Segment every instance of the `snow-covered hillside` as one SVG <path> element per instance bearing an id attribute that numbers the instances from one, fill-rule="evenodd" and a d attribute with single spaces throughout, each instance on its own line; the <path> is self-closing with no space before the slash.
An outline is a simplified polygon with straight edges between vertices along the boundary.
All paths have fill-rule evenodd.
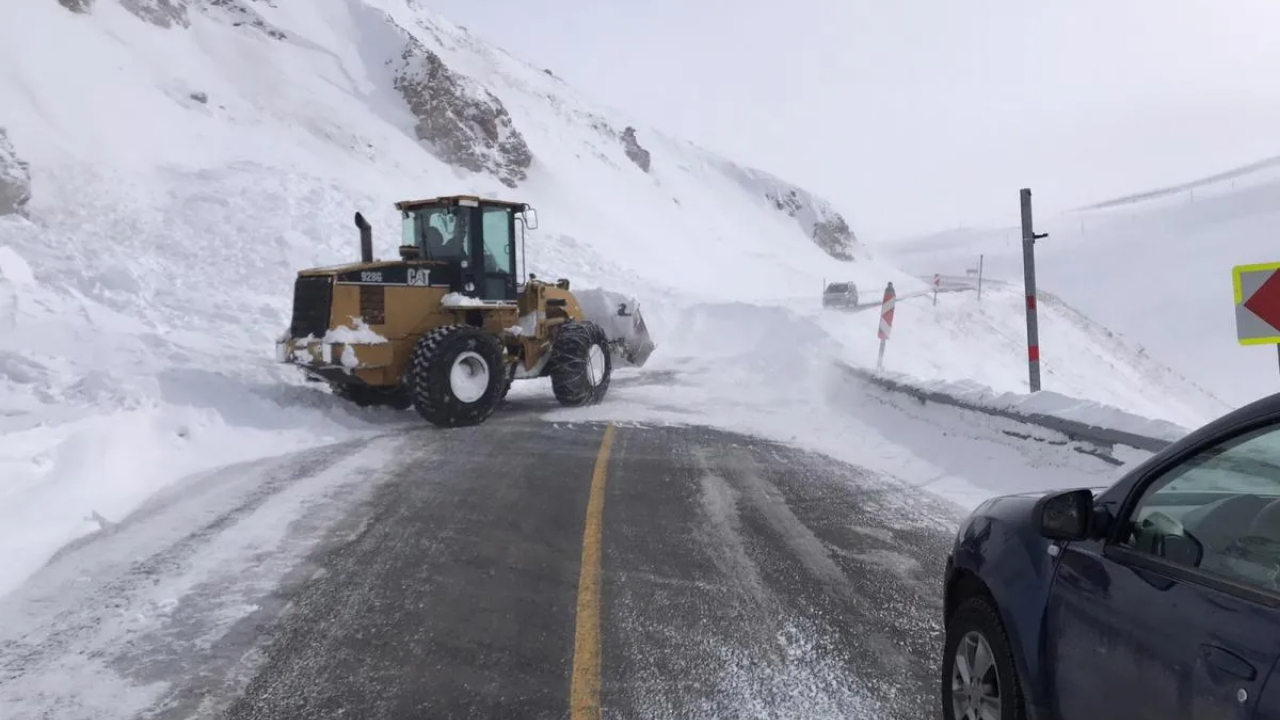
<path id="1" fill-rule="evenodd" d="M 1280 389 L 1276 352 L 1271 347 L 1241 347 L 1236 341 L 1231 272 L 1234 265 L 1280 261 L 1280 161 L 1273 158 L 1207 178 L 1104 202 L 1075 212 L 1037 217 L 1035 230 L 1051 234 L 1036 244 L 1038 285 L 1117 333 L 1145 353 L 1235 406 Z M 911 272 L 963 274 L 985 252 L 985 270 L 990 276 L 1014 281 L 1021 287 L 1022 269 L 1017 193 L 1010 192 L 1010 227 L 953 231 L 886 245 L 882 250 Z M 1050 331 L 1041 331 L 1044 362 L 1060 366 L 1078 361 L 1078 347 Z M 1055 389 L 1048 379 L 1044 389 Z"/>
<path id="2" fill-rule="evenodd" d="M 272 361 L 273 340 L 286 324 L 295 270 L 354 259 L 358 250 L 350 213 L 360 208 L 374 224 L 377 253 L 389 256 L 398 240 L 393 200 L 465 192 L 532 202 L 541 226 L 528 236 L 529 271 L 638 295 L 662 354 L 665 335 L 718 358 L 744 333 L 763 332 L 817 364 L 798 365 L 764 352 L 735 355 L 731 376 L 751 379 L 713 390 L 770 397 L 829 360 L 874 358 L 874 313 L 818 316 L 822 279 L 852 279 L 872 298 L 891 280 L 901 296 L 923 290 L 923 283 L 868 254 L 839 212 L 806 191 L 596 106 L 552 75 L 488 46 L 411 0 L 314 0 L 303 4 L 257 0 L 66 0 L 14 3 L 0 28 L 0 386 L 0 541 L 20 559 L 0 570 L 0 591 L 27 574 L 65 540 L 116 520 L 173 478 L 199 470 L 416 422 L 412 414 L 352 410 Z M 889 367 L 942 377 L 1017 377 L 1018 358 L 1008 317 L 972 320 L 996 312 L 949 299 L 937 309 L 903 305 L 889 355 Z M 1095 373 L 1132 365 L 1132 354 L 1081 331 L 1077 340 L 1097 361 L 1054 366 L 1054 379 L 1140 412 L 1164 412 L 1159 402 L 1139 403 L 1141 377 L 1116 374 L 1100 384 Z M 827 401 L 818 391 L 775 406 L 780 426 L 806 422 L 806 406 Z M 1174 381 L 1158 380 L 1149 397 L 1174 397 L 1176 419 L 1197 400 Z M 704 309 L 727 306 L 741 310 L 728 317 Z M 922 350 L 946 348 L 926 361 Z"/>
<path id="3" fill-rule="evenodd" d="M 653 302 L 673 292 L 728 300 L 795 294 L 840 271 L 877 283 L 904 277 L 875 263 L 845 263 L 829 255 L 866 256 L 842 217 L 805 191 L 594 107 L 551 75 L 513 59 L 411 2 L 324 0 L 299 6 L 266 2 L 20 2 L 0 29 L 0 164 L 18 214 L 0 215 L 0 432 L 0 524 L 37 557 L 71 535 L 97 527 L 92 514 L 116 519 L 173 477 L 206 467 L 324 442 L 410 420 L 406 415 L 350 411 L 272 362 L 273 340 L 286 324 L 293 274 L 298 268 L 354 259 L 358 248 L 350 213 L 359 208 L 374 222 L 377 250 L 388 256 L 399 239 L 392 201 L 464 191 L 532 202 L 542 225 L 528 237 L 529 270 L 586 285 L 605 283 Z"/>

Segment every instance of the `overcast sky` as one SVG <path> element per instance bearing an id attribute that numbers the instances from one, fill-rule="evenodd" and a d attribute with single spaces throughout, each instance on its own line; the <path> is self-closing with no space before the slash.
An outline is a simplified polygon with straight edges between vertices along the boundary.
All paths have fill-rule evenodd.
<path id="1" fill-rule="evenodd" d="M 1038 211 L 1047 212 L 1195 177 L 1280 153 L 1280 0 L 793 0 L 787 3 L 735 0 L 425 0 L 428 6 L 634 118 L 810 188 L 835 202 L 859 234 L 874 241 L 964 225 L 1017 222 L 1017 189 L 1032 186 Z"/>

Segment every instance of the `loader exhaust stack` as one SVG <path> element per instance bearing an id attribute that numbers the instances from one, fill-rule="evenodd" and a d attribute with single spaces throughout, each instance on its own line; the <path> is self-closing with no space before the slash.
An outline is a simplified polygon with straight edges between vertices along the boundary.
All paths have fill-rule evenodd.
<path id="1" fill-rule="evenodd" d="M 354 218 L 356 226 L 359 230 L 360 236 L 361 263 L 368 263 L 373 261 L 373 252 L 372 245 L 371 226 L 360 212 L 356 212 Z"/>

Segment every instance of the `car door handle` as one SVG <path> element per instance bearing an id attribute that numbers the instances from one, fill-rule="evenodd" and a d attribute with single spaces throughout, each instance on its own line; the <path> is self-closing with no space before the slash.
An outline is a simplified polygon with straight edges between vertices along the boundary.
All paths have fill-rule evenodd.
<path id="1" fill-rule="evenodd" d="M 1224 648 L 1212 645 L 1200 645 L 1200 651 L 1206 662 L 1212 667 L 1228 674 L 1246 681 L 1254 681 L 1257 676 L 1256 668 L 1246 660 L 1235 653 Z"/>

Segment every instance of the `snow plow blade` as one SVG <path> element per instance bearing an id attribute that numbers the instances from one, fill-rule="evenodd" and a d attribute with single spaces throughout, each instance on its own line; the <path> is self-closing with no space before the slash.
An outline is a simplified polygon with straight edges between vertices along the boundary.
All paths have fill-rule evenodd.
<path id="1" fill-rule="evenodd" d="M 638 301 L 633 297 L 598 289 L 574 291 L 583 312 L 584 319 L 595 323 L 603 329 L 609 341 L 615 361 L 641 368 L 656 348 L 638 308 Z"/>

